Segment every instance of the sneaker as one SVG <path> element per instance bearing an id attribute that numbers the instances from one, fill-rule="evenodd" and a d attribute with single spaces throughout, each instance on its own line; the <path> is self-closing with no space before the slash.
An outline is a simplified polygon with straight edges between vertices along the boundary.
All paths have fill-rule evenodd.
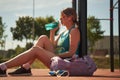
<path id="1" fill-rule="evenodd" d="M 0 77 L 6 77 L 7 76 L 6 71 L 7 70 L 4 70 L 0 69 Z"/>
<path id="2" fill-rule="evenodd" d="M 56 71 L 51 71 L 48 73 L 52 76 L 57 76 L 56 73 Z"/>
<path id="3" fill-rule="evenodd" d="M 62 76 L 69 76 L 69 72 L 65 70 L 59 70 L 55 71 L 51 71 L 48 73 L 52 76 L 59 76 L 57 77 Z"/>
<path id="4" fill-rule="evenodd" d="M 69 76 L 69 72 L 65 70 L 58 70 L 56 73 L 56 74 L 58 77 L 61 76 Z"/>
<path id="5" fill-rule="evenodd" d="M 22 67 L 19 68 L 13 72 L 8 73 L 9 75 L 14 76 L 31 76 L 32 75 L 31 70 L 31 68 L 28 69 L 28 70 Z"/>

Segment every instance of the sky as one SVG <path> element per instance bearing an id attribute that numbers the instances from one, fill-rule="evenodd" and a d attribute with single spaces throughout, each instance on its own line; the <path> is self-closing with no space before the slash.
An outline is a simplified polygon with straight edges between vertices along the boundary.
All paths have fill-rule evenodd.
<path id="1" fill-rule="evenodd" d="M 0 0 L 0 15 L 2 18 L 3 23 L 5 23 L 6 27 L 5 34 L 9 36 L 6 39 L 6 49 L 5 47 L 6 51 L 8 49 L 15 48 L 18 44 L 22 46 L 23 48 L 25 45 L 25 41 L 13 41 L 12 37 L 12 33 L 10 32 L 10 28 L 16 26 L 16 19 L 17 21 L 20 16 L 32 16 L 33 18 L 33 0 Z M 35 8 L 34 13 L 34 17 L 38 17 L 42 16 L 40 17 L 52 16 L 56 19 L 58 19 L 60 15 L 60 11 L 64 9 L 64 8 L 71 7 L 72 7 L 72 0 L 34 0 L 35 3 L 34 10 Z M 110 0 L 88 0 L 87 13 L 88 16 L 95 16 L 97 18 L 107 18 L 108 20 L 109 16 L 109 6 Z M 110 34 L 109 23 L 110 25 L 109 21 L 102 21 L 104 20 L 100 21 L 101 25 L 101 29 L 105 31 L 104 35 L 108 35 Z M 118 35 L 118 12 L 116 8 L 114 11 L 114 35 Z M 118 0 L 114 0 L 114 4 L 116 1 Z"/>

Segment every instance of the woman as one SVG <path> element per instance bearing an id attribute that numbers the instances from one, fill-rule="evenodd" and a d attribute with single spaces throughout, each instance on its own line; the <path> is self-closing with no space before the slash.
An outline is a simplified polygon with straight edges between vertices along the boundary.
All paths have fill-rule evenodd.
<path id="1" fill-rule="evenodd" d="M 50 68 L 51 62 L 51 58 L 55 56 L 59 56 L 59 57 L 64 59 L 66 58 L 70 58 L 76 53 L 80 39 L 80 34 L 77 24 L 77 16 L 76 11 L 72 8 L 67 8 L 65 9 L 61 12 L 61 16 L 60 18 L 62 26 L 63 24 L 66 28 L 67 29 L 56 38 L 58 39 L 54 39 L 55 33 L 56 32 L 58 28 L 56 28 L 50 31 L 50 39 L 45 35 L 40 36 L 39 39 L 38 39 L 36 44 L 34 44 L 34 46 L 30 49 L 11 59 L 5 62 L 0 64 L 0 76 L 6 76 L 6 72 L 7 68 L 9 68 L 17 66 L 21 66 L 21 67 L 13 72 L 7 74 L 12 75 L 31 75 L 31 71 L 30 66 L 36 58 L 37 59 L 44 63 L 48 68 Z"/>

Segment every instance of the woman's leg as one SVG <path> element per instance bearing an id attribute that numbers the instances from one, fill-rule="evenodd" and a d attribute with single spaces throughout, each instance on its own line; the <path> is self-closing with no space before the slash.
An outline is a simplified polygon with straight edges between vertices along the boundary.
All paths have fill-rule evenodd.
<path id="1" fill-rule="evenodd" d="M 45 35 L 43 35 L 39 37 L 35 45 L 34 43 L 35 48 L 36 47 L 38 46 L 39 47 L 45 48 L 43 49 L 47 50 L 51 52 L 54 52 L 54 48 L 48 37 Z M 28 62 L 22 65 L 25 67 L 27 66 L 27 67 L 33 63 L 35 59 L 31 60 Z"/>
<path id="2" fill-rule="evenodd" d="M 23 53 L 22 53 L 14 58 L 6 62 L 5 61 L 5 65 L 9 68 L 21 65 L 31 60 L 32 59 L 36 58 L 43 62 L 47 67 L 50 67 L 51 58 L 56 55 L 53 54 L 55 53 L 53 53 L 44 49 L 40 47 L 34 47 L 32 48 L 27 51 Z"/>
<path id="3" fill-rule="evenodd" d="M 51 65 L 49 64 L 50 62 L 51 57 L 55 56 L 54 55 L 53 51 L 54 53 L 54 49 L 48 38 L 46 36 L 42 36 L 38 39 L 37 43 L 34 45 L 34 47 L 22 53 L 16 57 L 6 62 L 5 63 L 8 68 L 18 66 L 28 62 L 31 64 L 31 61 L 32 63 L 34 59 L 37 58 L 42 61 L 45 65 L 49 67 Z"/>
<path id="4" fill-rule="evenodd" d="M 46 50 L 51 51 L 49 52 L 54 52 L 54 47 L 52 43 L 51 43 L 49 39 L 46 35 L 41 35 L 43 36 L 40 36 L 35 45 L 34 43 L 34 46 L 36 46 L 44 48 Z"/>

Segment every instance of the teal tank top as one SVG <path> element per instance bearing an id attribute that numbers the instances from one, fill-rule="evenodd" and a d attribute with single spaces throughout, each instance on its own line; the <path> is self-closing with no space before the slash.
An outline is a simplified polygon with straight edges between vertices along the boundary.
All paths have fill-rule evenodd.
<path id="1" fill-rule="evenodd" d="M 57 44 L 56 51 L 57 54 L 62 53 L 63 53 L 69 50 L 69 42 L 70 44 L 69 39 L 69 34 L 72 28 L 74 28 L 73 26 L 71 29 L 66 31 L 61 34 L 59 39 L 58 40 Z M 78 48 L 76 51 L 77 55 L 78 53 Z M 78 43 L 78 45 L 79 45 L 79 44 Z"/>
<path id="2" fill-rule="evenodd" d="M 64 32 L 60 35 L 60 36 L 58 40 L 56 49 L 56 53 L 61 53 L 65 52 L 69 50 L 69 30 Z"/>

